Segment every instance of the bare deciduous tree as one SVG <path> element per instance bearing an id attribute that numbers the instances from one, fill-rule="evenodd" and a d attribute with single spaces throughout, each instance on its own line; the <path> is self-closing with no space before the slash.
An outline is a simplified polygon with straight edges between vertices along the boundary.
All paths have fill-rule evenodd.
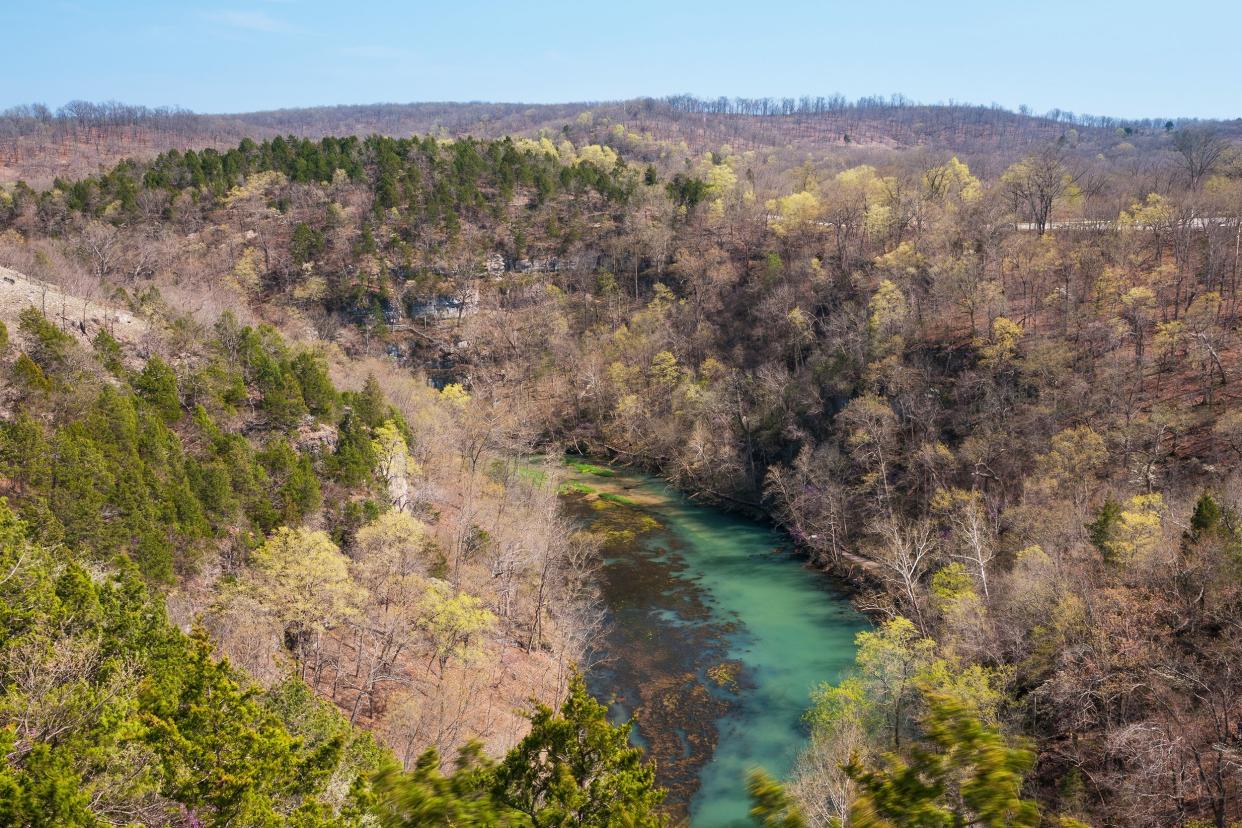
<path id="1" fill-rule="evenodd" d="M 1213 129 L 1204 127 L 1191 127 L 1178 130 L 1173 137 L 1173 146 L 1179 156 L 1191 190 L 1197 191 L 1205 178 L 1212 174 L 1225 159 L 1231 145 Z"/>

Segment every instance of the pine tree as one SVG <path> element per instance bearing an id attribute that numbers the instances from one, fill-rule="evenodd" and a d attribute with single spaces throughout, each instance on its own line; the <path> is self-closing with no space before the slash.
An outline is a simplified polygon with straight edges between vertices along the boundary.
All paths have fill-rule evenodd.
<path id="1" fill-rule="evenodd" d="M 122 350 L 119 342 L 105 329 L 101 328 L 92 341 L 96 356 L 105 369 L 115 376 L 120 376 L 123 371 Z"/>
<path id="2" fill-rule="evenodd" d="M 160 757 L 163 789 L 208 825 L 271 824 L 270 813 L 282 802 L 298 800 L 320 788 L 338 760 L 341 744 L 335 740 L 308 752 L 281 724 L 277 718 L 258 703 L 254 692 L 240 686 L 226 663 L 213 660 L 209 640 L 198 630 L 190 643 L 188 657 L 174 671 L 162 671 L 161 683 L 149 685 L 144 700 L 152 722 L 145 741 Z"/>
<path id="3" fill-rule="evenodd" d="M 377 459 L 370 431 L 362 417 L 355 412 L 349 411 L 340 424 L 336 449 L 331 459 L 330 466 L 335 478 L 344 485 L 351 487 L 360 486 L 370 481 Z"/>
<path id="4" fill-rule="evenodd" d="M 301 692 L 285 683 L 278 697 L 261 692 L 225 662 L 216 660 L 202 631 L 189 638 L 167 622 L 162 600 L 149 594 L 135 568 L 123 562 L 110 574 L 91 574 L 74 562 L 71 550 L 46 548 L 27 541 L 28 529 L 0 500 L 0 723 L 0 825 L 81 828 L 118 824 L 182 824 L 216 828 L 241 824 L 269 828 L 355 828 L 373 804 L 368 780 L 372 772 L 392 765 L 393 759 L 300 684 Z M 348 793 L 329 790 L 340 781 Z M 298 720 L 296 733 L 284 716 Z"/>
<path id="5" fill-rule="evenodd" d="M 379 427 L 385 420 L 386 406 L 382 389 L 373 373 L 368 373 L 362 391 L 353 396 L 352 401 L 354 414 L 364 424 L 371 428 Z"/>
<path id="6" fill-rule="evenodd" d="M 157 355 L 150 358 L 143 370 L 133 381 L 133 386 L 140 396 L 156 410 L 167 424 L 176 423 L 182 413 L 176 375 L 168 364 Z"/>
<path id="7" fill-rule="evenodd" d="M 322 360 L 312 353 L 304 351 L 300 353 L 292 360 L 291 367 L 298 380 L 304 402 L 311 413 L 319 417 L 330 416 L 337 406 L 338 397 L 336 390 L 333 386 Z"/>
<path id="8" fill-rule="evenodd" d="M 14 380 L 18 387 L 29 394 L 47 393 L 53 388 L 52 384 L 41 367 L 27 353 L 21 353 L 13 365 Z"/>
<path id="9" fill-rule="evenodd" d="M 606 708 L 591 697 L 581 676 L 573 675 L 559 715 L 547 706 L 537 705 L 531 716 L 531 731 L 507 756 L 496 772 L 495 791 L 499 802 L 527 816 L 535 826 L 661 826 L 665 821 L 658 808 L 664 793 L 654 785 L 654 767 L 643 762 L 641 749 L 629 745 L 630 722 L 616 727 L 607 721 Z"/>
<path id="10" fill-rule="evenodd" d="M 55 325 L 33 306 L 21 311 L 19 327 L 27 340 L 29 357 L 48 375 L 57 375 L 66 369 L 74 339 Z"/>

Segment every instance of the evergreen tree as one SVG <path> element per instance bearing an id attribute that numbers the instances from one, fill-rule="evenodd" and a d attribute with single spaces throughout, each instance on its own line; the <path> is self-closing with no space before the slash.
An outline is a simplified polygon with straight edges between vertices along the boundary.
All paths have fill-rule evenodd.
<path id="1" fill-rule="evenodd" d="M 290 246 L 290 251 L 295 263 L 301 265 L 311 261 L 322 252 L 324 245 L 324 237 L 321 231 L 311 227 L 305 223 L 299 223 L 294 229 Z"/>
<path id="2" fill-rule="evenodd" d="M 1219 504 L 1210 492 L 1205 491 L 1197 501 L 1190 521 L 1191 531 L 1196 540 L 1200 535 L 1214 531 L 1222 520 L 1223 512 Z"/>
<path id="3" fill-rule="evenodd" d="M 13 372 L 15 383 L 18 387 L 29 394 L 48 393 L 53 387 L 51 382 L 39 364 L 28 355 L 22 352 L 18 357 L 13 366 Z"/>
<path id="4" fill-rule="evenodd" d="M 119 342 L 105 329 L 101 328 L 92 341 L 92 345 L 101 364 L 112 374 L 119 377 L 123 371 L 122 350 Z"/>
<path id="5" fill-rule="evenodd" d="M 660 826 L 665 822 L 658 809 L 664 793 L 654 785 L 654 768 L 642 760 L 642 750 L 629 745 L 630 723 L 614 726 L 607 721 L 606 708 L 591 697 L 581 676 L 574 674 L 559 715 L 547 706 L 537 705 L 531 717 L 531 732 L 507 755 L 495 774 L 495 792 L 499 802 L 527 816 L 535 826 Z"/>
<path id="6" fill-rule="evenodd" d="M 327 370 L 322 360 L 311 352 L 303 351 L 292 360 L 291 367 L 297 378 L 303 399 L 310 412 L 318 417 L 330 416 L 336 407 L 338 395 L 328 375 Z"/>
<path id="7" fill-rule="evenodd" d="M 31 495 L 38 496 L 45 493 L 51 481 L 51 469 L 48 443 L 42 426 L 26 412 L 21 412 L 13 420 L 0 424 L 0 474 L 11 481 L 19 496 Z"/>
<path id="8" fill-rule="evenodd" d="M 377 460 L 370 430 L 361 416 L 350 410 L 342 420 L 339 428 L 337 445 L 330 464 L 335 478 L 344 485 L 352 487 L 361 486 L 370 480 Z"/>
<path id="9" fill-rule="evenodd" d="M 175 423 L 182 415 L 176 375 L 165 361 L 157 355 L 151 357 L 141 373 L 134 379 L 133 386 L 140 396 L 153 407 L 168 424 Z"/>
<path id="10" fill-rule="evenodd" d="M 1121 504 L 1109 497 L 1102 505 L 1095 520 L 1086 526 L 1089 538 L 1094 546 L 1099 549 L 1106 559 L 1110 558 L 1109 546 L 1121 516 L 1122 509 Z"/>
<path id="11" fill-rule="evenodd" d="M 269 490 L 273 509 L 285 524 L 296 525 L 321 505 L 321 490 L 310 459 L 294 450 L 283 436 L 277 436 L 270 441 L 268 447 L 256 457 L 262 465 L 271 483 Z"/>
<path id="12" fill-rule="evenodd" d="M 66 369 L 73 344 L 73 338 L 59 328 L 34 307 L 29 307 L 21 312 L 19 326 L 27 342 L 27 353 L 46 375 L 58 375 Z"/>
<path id="13" fill-rule="evenodd" d="M 375 428 L 381 425 L 386 418 L 386 406 L 382 389 L 373 373 L 368 373 L 362 390 L 351 397 L 351 401 L 354 413 L 360 422 L 371 428 Z"/>
<path id="14" fill-rule="evenodd" d="M 119 824 L 181 824 L 217 827 L 243 825 L 270 828 L 357 827 L 371 800 L 369 777 L 394 762 L 368 738 L 354 732 L 338 713 L 313 703 L 304 685 L 302 694 L 282 687 L 278 697 L 263 693 L 211 653 L 211 645 L 200 631 L 189 638 L 167 622 L 160 599 L 151 597 L 132 566 L 121 564 L 112 574 L 91 576 L 61 549 L 51 550 L 27 541 L 28 529 L 0 499 L 0 755 L 0 825 L 82 828 Z M 301 719 L 296 733 L 281 714 Z M 346 794 L 331 791 L 334 780 L 345 782 Z"/>
<path id="15" fill-rule="evenodd" d="M 341 743 L 337 739 L 308 751 L 292 736 L 273 713 L 262 708 L 254 691 L 244 689 L 234 679 L 228 664 L 214 660 L 206 636 L 199 630 L 190 642 L 188 652 L 175 671 L 161 671 L 161 683 L 149 685 L 142 701 L 151 722 L 144 740 L 159 758 L 162 790 L 207 824 L 222 827 L 237 824 L 276 824 L 270 816 L 283 803 L 297 803 L 321 788 L 340 758 Z"/>

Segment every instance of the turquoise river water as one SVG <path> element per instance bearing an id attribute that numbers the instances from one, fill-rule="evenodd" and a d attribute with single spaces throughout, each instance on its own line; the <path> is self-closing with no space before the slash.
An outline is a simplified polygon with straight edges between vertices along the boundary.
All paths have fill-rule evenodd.
<path id="1" fill-rule="evenodd" d="M 854 660 L 854 635 L 867 624 L 834 582 L 793 556 L 781 533 L 756 522 L 693 503 L 657 479 L 626 472 L 593 468 L 572 473 L 567 505 L 579 521 L 606 538 L 601 583 L 610 629 L 594 652 L 588 680 L 594 694 L 609 705 L 615 719 L 636 718 L 635 739 L 657 763 L 657 780 L 668 788 L 670 810 L 696 828 L 749 825 L 745 780 L 749 770 L 758 766 L 779 777 L 787 774 L 807 737 L 802 722 L 811 691 L 819 682 L 839 680 Z"/>

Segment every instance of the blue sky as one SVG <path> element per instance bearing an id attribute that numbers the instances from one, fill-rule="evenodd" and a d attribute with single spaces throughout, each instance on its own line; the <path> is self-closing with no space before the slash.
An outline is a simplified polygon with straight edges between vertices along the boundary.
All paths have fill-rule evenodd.
<path id="1" fill-rule="evenodd" d="M 479 0 L 176 0 L 0 0 L 0 43 L 6 53 L 0 71 L 0 107 L 37 101 L 56 107 L 74 98 L 183 106 L 202 112 L 230 112 L 308 105 L 386 101 L 473 100 L 541 102 L 599 100 L 688 92 L 704 96 L 886 95 L 898 92 L 921 102 L 958 101 L 1136 117 L 1242 117 L 1242 0 L 1028 2 L 880 0 L 792 2 L 637 0 L 562 2 L 483 2 Z"/>

